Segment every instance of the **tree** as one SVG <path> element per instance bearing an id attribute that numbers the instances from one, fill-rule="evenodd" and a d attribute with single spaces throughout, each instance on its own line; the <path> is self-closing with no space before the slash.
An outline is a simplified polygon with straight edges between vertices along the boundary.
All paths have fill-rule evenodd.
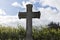
<path id="1" fill-rule="evenodd" d="M 58 24 L 53 22 L 52 21 L 49 25 L 48 23 L 49 28 L 53 28 L 57 29 L 60 28 L 59 22 Z"/>

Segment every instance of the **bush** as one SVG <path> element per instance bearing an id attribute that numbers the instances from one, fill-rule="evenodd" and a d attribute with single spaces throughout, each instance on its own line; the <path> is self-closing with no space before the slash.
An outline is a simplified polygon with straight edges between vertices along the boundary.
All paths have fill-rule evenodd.
<path id="1" fill-rule="evenodd" d="M 24 39 L 26 35 L 25 36 L 26 31 L 23 27 L 19 26 L 18 28 L 7 27 L 3 26 L 2 28 L 0 25 L 0 39 L 3 40 L 20 40 L 18 39 L 23 40 Z M 33 28 L 32 33 L 33 31 L 32 38 L 33 36 L 33 40 L 60 40 L 60 29 L 59 28 L 57 29 L 52 28 L 50 29 L 46 28 L 36 29 L 38 28 Z"/>

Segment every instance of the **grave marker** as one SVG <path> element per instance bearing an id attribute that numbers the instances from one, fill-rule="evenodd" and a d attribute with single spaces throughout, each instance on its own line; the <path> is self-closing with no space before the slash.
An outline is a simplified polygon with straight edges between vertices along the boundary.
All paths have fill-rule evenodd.
<path id="1" fill-rule="evenodd" d="M 25 18 L 26 18 L 26 36 L 25 40 L 33 40 L 32 35 L 32 18 L 40 18 L 40 14 L 41 16 L 40 11 L 36 12 L 32 12 L 32 9 L 33 5 L 32 4 L 28 4 L 26 5 L 27 9 L 27 12 L 19 12 L 18 17 L 20 18 L 18 19 Z"/>

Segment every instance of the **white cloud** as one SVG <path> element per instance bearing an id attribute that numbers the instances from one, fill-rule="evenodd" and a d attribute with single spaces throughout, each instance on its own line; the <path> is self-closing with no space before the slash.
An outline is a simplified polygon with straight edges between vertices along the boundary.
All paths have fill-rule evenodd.
<path id="1" fill-rule="evenodd" d="M 60 12 L 60 0 L 40 0 L 44 3 L 42 3 L 43 6 L 48 5 L 53 7 L 57 7 L 55 8 L 59 9 Z"/>
<path id="2" fill-rule="evenodd" d="M 17 7 L 21 7 L 21 4 L 17 3 L 19 2 L 16 2 L 12 3 L 12 6 Z"/>
<path id="3" fill-rule="evenodd" d="M 41 2 L 42 3 L 42 8 L 38 8 L 38 10 L 40 10 L 41 13 L 41 18 L 37 20 L 36 18 L 33 22 L 34 25 L 47 24 L 50 23 L 52 20 L 53 22 L 60 22 L 60 5 L 59 4 L 60 4 L 60 0 L 51 0 L 49 1 L 49 0 L 40 0 L 39 2 Z M 50 6 L 50 7 L 47 8 L 44 8 L 44 6 L 47 6 L 47 5 Z M 56 9 L 53 9 L 51 7 L 54 7 L 57 8 L 57 10 Z M 36 11 L 36 10 L 34 9 Z M 57 11 L 57 10 L 59 10 Z"/>
<path id="4" fill-rule="evenodd" d="M 60 13 L 56 12 L 58 11 L 53 10 L 50 8 L 41 8 L 39 9 L 41 13 L 41 15 L 40 19 L 33 19 L 33 25 L 37 26 L 42 25 L 46 25 L 53 21 L 54 22 L 60 22 L 59 16 L 60 18 L 59 14 L 60 16 Z"/>
<path id="5" fill-rule="evenodd" d="M 27 1 L 28 2 L 23 1 L 22 4 L 23 8 L 26 8 L 27 3 L 28 4 L 33 4 L 31 2 Z"/>
<path id="6" fill-rule="evenodd" d="M 12 6 L 17 7 L 19 7 L 26 8 L 26 4 L 33 4 L 37 2 L 41 3 L 40 2 L 42 3 L 42 6 L 46 6 L 47 5 L 51 6 L 51 7 L 45 8 L 41 7 L 43 8 L 38 8 L 38 9 L 41 13 L 41 18 L 39 19 L 33 19 L 33 25 L 37 25 L 37 26 L 41 24 L 44 25 L 42 24 L 47 24 L 51 22 L 52 21 L 56 22 L 60 22 L 60 18 L 59 20 L 60 16 L 60 6 L 59 3 L 60 5 L 60 0 L 37 0 L 39 1 L 35 0 L 32 0 L 25 2 L 23 0 L 22 5 L 17 2 L 14 2 L 12 5 Z M 24 19 L 20 19 L 20 20 L 16 17 L 18 16 L 0 16 L 0 22 L 2 23 L 6 23 L 11 25 L 12 23 L 14 25 L 16 23 L 20 23 L 22 25 L 26 26 L 26 20 Z M 52 7 L 56 7 L 59 11 L 58 13 L 55 8 L 53 11 L 51 8 Z M 33 9 L 34 10 L 36 11 L 37 10 Z"/>
<path id="7" fill-rule="evenodd" d="M 43 8 L 40 9 L 41 13 L 41 19 L 44 20 L 52 21 L 56 22 L 60 22 L 60 21 L 56 20 L 60 18 L 59 17 L 58 15 L 60 15 L 58 12 L 48 8 L 45 9 Z"/>
<path id="8" fill-rule="evenodd" d="M 2 9 L 0 9 L 0 15 L 6 15 L 6 12 Z"/>
<path id="9" fill-rule="evenodd" d="M 17 7 L 26 8 L 27 3 L 28 4 L 33 4 L 31 2 L 27 1 L 28 2 L 22 1 L 22 6 L 20 3 L 16 2 L 12 3 L 12 6 Z"/>
<path id="10" fill-rule="evenodd" d="M 40 0 L 28 0 L 33 3 L 33 4 L 37 2 L 40 2 Z"/>
<path id="11" fill-rule="evenodd" d="M 45 9 L 43 8 L 40 9 L 41 13 L 42 14 L 44 18 L 42 19 L 47 18 L 47 20 L 53 21 L 56 22 L 60 22 L 60 17 L 59 19 L 60 15 L 59 17 L 60 13 L 60 0 L 49 0 L 51 1 L 47 0 L 41 0 L 42 4 L 42 6 L 44 6 L 48 5 L 52 7 L 56 7 L 57 9 L 56 11 L 55 9 L 53 10 L 50 8 L 49 7 Z M 58 9 L 59 12 L 57 12 Z M 45 15 L 46 15 L 46 16 L 45 17 Z"/>
<path id="12" fill-rule="evenodd" d="M 0 16 L 0 23 L 7 23 L 13 21 L 11 22 L 15 22 L 17 19 L 17 17 L 16 16 Z"/>
<path id="13" fill-rule="evenodd" d="M 25 19 L 21 19 L 19 20 L 18 16 L 10 16 L 6 15 L 8 16 L 0 16 L 0 24 L 6 25 L 9 26 L 17 27 L 18 23 L 19 24 L 25 27 L 26 25 L 26 20 Z"/>

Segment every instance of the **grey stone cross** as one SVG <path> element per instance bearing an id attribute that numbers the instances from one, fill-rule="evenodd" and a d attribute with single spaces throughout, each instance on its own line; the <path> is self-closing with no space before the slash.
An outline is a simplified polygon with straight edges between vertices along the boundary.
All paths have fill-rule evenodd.
<path id="1" fill-rule="evenodd" d="M 32 4 L 28 4 L 26 5 L 27 9 L 27 12 L 19 12 L 18 17 L 20 18 L 18 19 L 25 18 L 26 18 L 26 36 L 25 40 L 33 40 L 32 35 L 32 18 L 40 18 L 40 14 L 41 16 L 40 11 L 36 12 L 32 12 L 32 9 L 33 5 Z"/>

